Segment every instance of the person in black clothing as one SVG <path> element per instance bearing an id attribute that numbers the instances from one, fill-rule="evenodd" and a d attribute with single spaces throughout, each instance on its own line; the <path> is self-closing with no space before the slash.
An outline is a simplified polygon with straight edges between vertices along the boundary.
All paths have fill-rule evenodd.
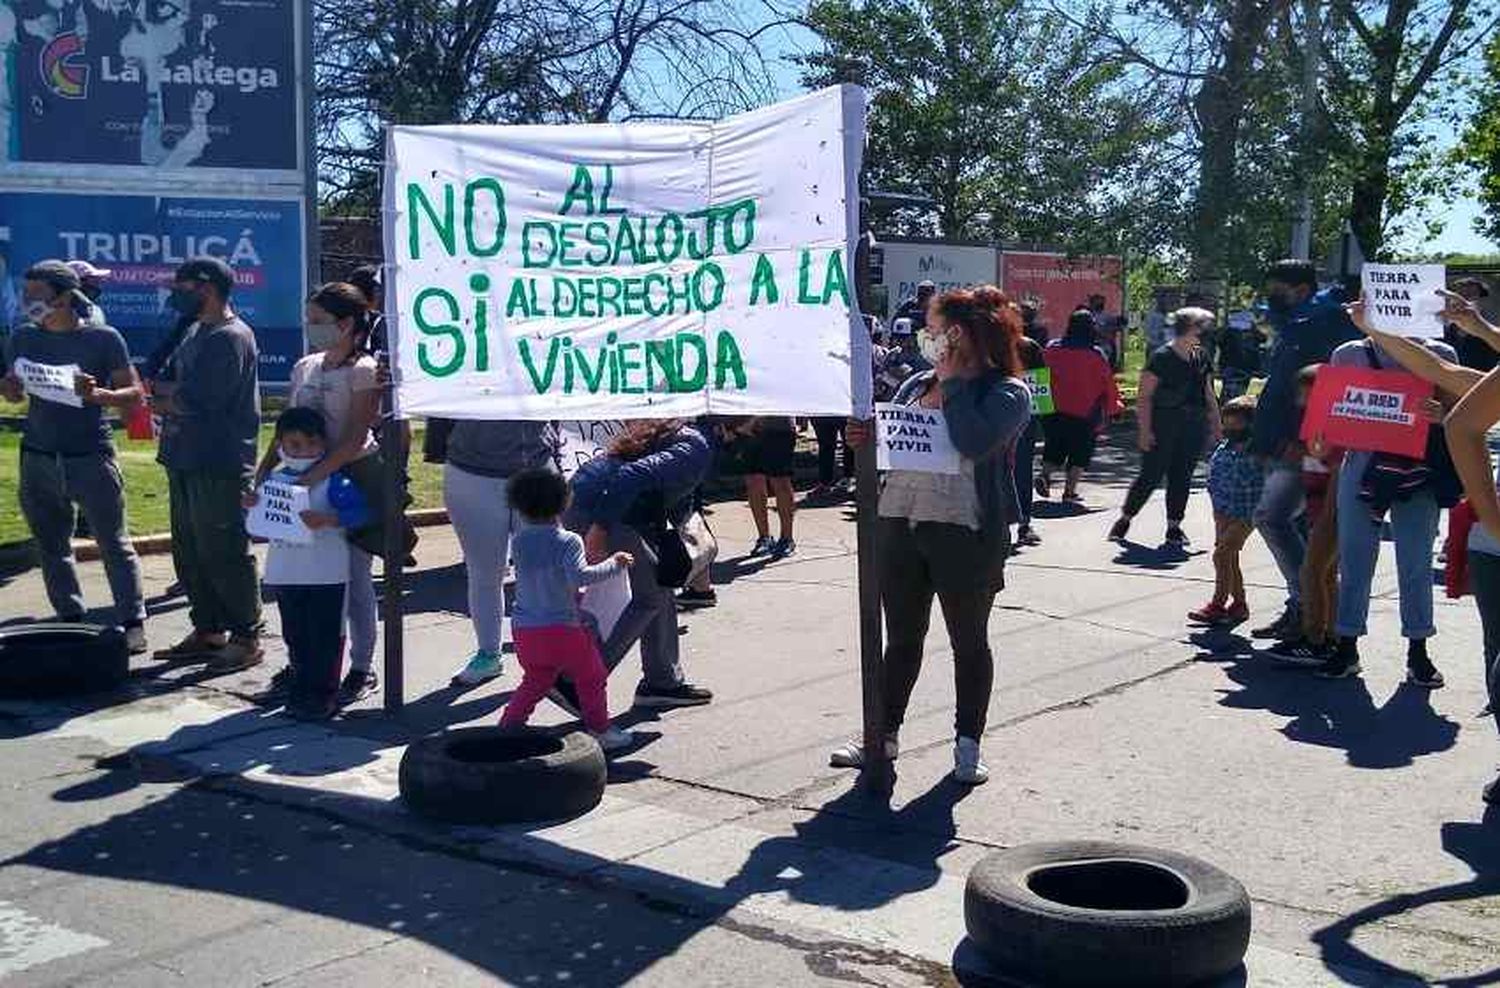
<path id="1" fill-rule="evenodd" d="M 1248 312 L 1237 312 L 1230 315 L 1226 331 L 1222 333 L 1218 356 L 1218 363 L 1221 382 L 1220 401 L 1226 403 L 1245 394 L 1251 379 L 1262 371 L 1262 353 L 1266 338 L 1256 325 L 1252 314 Z"/>
<path id="2" fill-rule="evenodd" d="M 935 283 L 927 279 L 918 283 L 914 296 L 905 300 L 898 308 L 894 318 L 910 318 L 913 334 L 926 326 L 928 308 L 936 292 Z"/>
<path id="3" fill-rule="evenodd" d="M 1022 319 L 1024 336 L 1040 347 L 1045 347 L 1050 341 L 1050 333 L 1047 326 L 1040 319 L 1040 306 L 1034 299 L 1021 302 L 1020 309 Z"/>
<path id="4" fill-rule="evenodd" d="M 1486 373 L 1500 363 L 1500 354 L 1485 342 L 1466 333 L 1457 324 L 1449 323 L 1445 328 L 1445 339 L 1457 352 L 1460 365 Z M 1451 290 L 1465 299 L 1477 305 L 1490 296 L 1490 290 L 1482 280 L 1472 277 L 1466 277 L 1454 282 Z"/>
<path id="5" fill-rule="evenodd" d="M 1169 545 L 1186 546 L 1189 540 L 1182 529 L 1192 475 L 1210 436 L 1216 445 L 1223 435 L 1211 377 L 1211 366 L 1198 341 L 1213 322 L 1212 312 L 1191 306 L 1173 313 L 1174 341 L 1153 353 L 1141 375 L 1137 401 L 1138 440 L 1143 456 L 1140 473 L 1129 490 L 1120 517 L 1111 529 L 1108 538 L 1117 541 L 1125 539 L 1132 520 L 1165 477 L 1167 526 L 1165 540 Z"/>

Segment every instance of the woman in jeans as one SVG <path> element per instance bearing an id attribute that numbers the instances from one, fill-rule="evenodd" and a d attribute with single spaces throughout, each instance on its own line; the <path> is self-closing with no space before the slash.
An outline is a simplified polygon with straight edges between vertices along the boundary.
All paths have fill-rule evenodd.
<path id="1" fill-rule="evenodd" d="M 375 360 L 366 352 L 372 318 L 357 288 L 349 284 L 332 283 L 323 286 L 308 300 L 305 333 L 308 353 L 295 364 L 290 374 L 289 407 L 313 408 L 323 415 L 327 431 L 327 456 L 299 479 L 309 489 L 377 450 L 371 433 L 379 419 L 380 394 Z M 344 605 L 350 666 L 338 689 L 337 702 L 342 706 L 356 702 L 379 687 L 373 667 L 377 625 L 377 606 L 370 554 L 351 543 L 348 550 L 349 570 Z M 263 701 L 278 702 L 293 688 L 291 664 L 274 675 Z M 261 458 L 253 483 L 256 490 L 279 463 L 278 444 L 270 443 Z"/>
<path id="2" fill-rule="evenodd" d="M 1491 715 L 1500 729 L 1500 494 L 1500 474 L 1495 473 L 1488 445 L 1488 431 L 1500 418 L 1500 373 L 1485 374 L 1439 356 L 1420 343 L 1372 331 L 1365 323 L 1362 302 L 1347 306 L 1353 322 L 1379 344 L 1381 350 L 1408 371 L 1436 385 L 1447 397 L 1458 396 L 1458 401 L 1446 421 L 1446 438 L 1469 504 L 1479 520 L 1470 530 L 1467 544 L 1469 576 L 1481 620 L 1483 647 L 1482 659 Z M 1447 292 L 1444 319 L 1470 337 L 1500 351 L 1500 329 L 1485 321 L 1471 300 Z M 1484 801 L 1500 805 L 1500 776 L 1483 789 Z"/>
<path id="3" fill-rule="evenodd" d="M 456 685 L 473 686 L 502 675 L 503 582 L 508 563 L 512 518 L 507 495 L 507 478 L 523 470 L 556 466 L 558 443 L 555 426 L 544 422 L 463 420 L 455 422 L 447 438 L 443 482 L 445 507 L 460 544 L 466 570 L 469 612 L 476 636 L 476 651 L 452 680 Z"/>
<path id="4" fill-rule="evenodd" d="M 1200 344 L 1202 335 L 1213 325 L 1214 315 L 1203 308 L 1187 307 L 1172 313 L 1174 341 L 1153 353 L 1141 374 L 1137 401 L 1138 443 L 1143 455 L 1140 472 L 1128 492 L 1120 515 L 1107 536 L 1116 542 L 1126 538 L 1132 520 L 1165 478 L 1167 527 L 1164 539 L 1168 545 L 1185 546 L 1190 542 L 1182 528 L 1193 472 L 1210 439 L 1215 445 L 1223 438 L 1218 405 L 1213 389 L 1211 365 Z"/>
<path id="5" fill-rule="evenodd" d="M 967 785 L 980 785 L 989 778 L 980 750 L 993 683 L 993 659 L 988 640 L 988 624 L 995 595 L 1003 586 L 1003 565 L 1010 550 L 1009 525 L 1018 517 L 1012 461 L 1016 442 L 1030 421 L 1030 393 L 1021 379 L 1017 348 L 1023 329 L 1017 309 L 997 287 L 985 287 L 944 293 L 931 303 L 919 344 L 934 369 L 914 376 L 897 393 L 896 402 L 941 410 L 962 466 L 956 476 L 893 470 L 883 476 L 879 505 L 879 566 L 888 642 L 884 658 L 885 752 L 893 760 L 899 752 L 898 735 L 920 669 L 934 595 L 940 603 L 954 655 L 957 695 L 953 779 Z M 831 761 L 837 767 L 861 767 L 863 750 L 857 741 L 834 751 Z M 868 426 L 851 422 L 849 435 L 856 443 L 869 441 Z"/>
<path id="6" fill-rule="evenodd" d="M 602 647 L 605 665 L 611 672 L 639 641 L 644 675 L 635 694 L 635 706 L 649 708 L 696 706 L 711 703 L 712 693 L 687 681 L 680 665 L 676 599 L 672 587 L 659 585 L 655 538 L 664 526 L 680 523 L 694 507 L 694 494 L 712 463 L 709 445 L 700 433 L 679 420 L 633 421 L 611 441 L 607 453 L 582 465 L 572 478 L 574 501 L 567 517 L 569 527 L 584 533 L 587 561 L 594 564 L 617 552 L 629 552 L 636 561 L 629 574 L 632 598 Z M 568 711 L 579 712 L 570 684 L 562 684 L 550 696 Z"/>

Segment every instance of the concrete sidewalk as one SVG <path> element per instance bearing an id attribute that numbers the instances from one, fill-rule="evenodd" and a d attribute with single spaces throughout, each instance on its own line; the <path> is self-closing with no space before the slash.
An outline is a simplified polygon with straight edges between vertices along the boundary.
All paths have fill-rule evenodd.
<path id="1" fill-rule="evenodd" d="M 949 784 L 952 696 L 946 636 L 936 627 L 905 731 L 894 807 L 885 810 L 850 792 L 851 775 L 827 768 L 827 749 L 859 731 L 852 522 L 839 504 L 800 513 L 797 557 L 771 564 L 743 559 L 751 534 L 743 507 L 722 504 L 712 516 L 722 541 L 720 607 L 684 617 L 687 672 L 719 695 L 713 706 L 647 718 L 627 713 L 642 743 L 615 763 L 605 805 L 578 821 L 539 830 L 439 828 L 409 816 L 396 798 L 396 765 L 406 739 L 451 724 L 492 722 L 517 678 L 513 669 L 491 686 L 463 693 L 445 685 L 471 649 L 457 550 L 448 529 L 425 529 L 407 599 L 408 710 L 394 722 L 380 714 L 378 696 L 326 728 L 295 725 L 245 702 L 281 663 L 207 682 L 189 670 L 139 666 L 132 701 L 105 706 L 4 704 L 10 761 L 47 742 L 118 755 L 93 783 L 101 787 L 198 779 L 195 789 L 311 812 L 449 856 L 469 856 L 590 889 L 623 889 L 688 911 L 679 951 L 716 931 L 754 929 L 804 959 L 808 972 L 882 984 L 947 984 L 949 969 L 983 970 L 963 945 L 961 886 L 968 868 L 991 848 L 1036 840 L 1090 837 L 1152 844 L 1201 855 L 1242 878 L 1255 900 L 1255 940 L 1245 983 L 1259 985 L 1500 981 L 1500 814 L 1485 820 L 1478 793 L 1497 763 L 1493 724 L 1474 718 L 1483 701 L 1478 626 L 1471 601 L 1439 601 L 1434 655 L 1450 685 L 1433 695 L 1399 686 L 1403 665 L 1389 549 L 1377 579 L 1363 680 L 1328 683 L 1273 667 L 1237 635 L 1189 636 L 1181 615 L 1209 595 L 1207 498 L 1195 494 L 1187 529 L 1200 542 L 1186 555 L 1103 541 L 1124 486 L 1118 463 L 1106 458 L 1086 514 L 1045 504 L 1037 526 L 1047 542 L 1015 559 L 991 629 L 999 666 L 986 747 L 995 779 L 972 793 Z M 1257 539 L 1247 557 L 1257 620 L 1278 610 L 1274 567 Z M 31 573 L 5 587 L 0 615 L 45 614 L 39 580 Z M 187 630 L 182 601 L 159 601 L 149 630 L 161 645 Z M 85 978 L 106 951 L 84 950 L 33 971 Z M 625 710 L 636 681 L 629 661 L 612 684 L 613 709 Z M 674 983 L 666 969 L 642 963 L 615 982 Z M 172 580 L 168 560 L 146 560 L 148 589 L 158 593 Z M 1159 499 L 1136 522 L 1136 539 L 1160 536 Z M 725 984 L 763 983 L 753 968 L 723 971 Z M 103 574 L 88 566 L 89 599 L 103 601 Z M 228 882 L 221 894 L 265 898 Z M 544 704 L 540 719 L 562 720 Z"/>

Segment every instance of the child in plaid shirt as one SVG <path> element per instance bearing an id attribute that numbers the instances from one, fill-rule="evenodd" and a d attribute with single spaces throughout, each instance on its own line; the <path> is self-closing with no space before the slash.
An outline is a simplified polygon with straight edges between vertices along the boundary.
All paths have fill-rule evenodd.
<path id="1" fill-rule="evenodd" d="M 1213 558 L 1215 570 L 1215 589 L 1212 601 L 1188 614 L 1189 621 L 1210 625 L 1232 625 L 1245 621 L 1249 615 L 1239 555 L 1253 530 L 1253 514 L 1261 495 L 1264 479 L 1262 466 L 1247 448 L 1255 410 L 1255 399 L 1246 396 L 1233 399 L 1221 411 L 1224 438 L 1211 455 L 1208 470 L 1208 488 L 1214 511 L 1216 534 Z"/>

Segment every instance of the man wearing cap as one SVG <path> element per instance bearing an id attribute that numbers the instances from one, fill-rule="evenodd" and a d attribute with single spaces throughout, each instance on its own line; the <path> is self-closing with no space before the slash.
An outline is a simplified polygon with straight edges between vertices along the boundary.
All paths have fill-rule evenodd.
<path id="1" fill-rule="evenodd" d="M 896 318 L 910 319 L 913 333 L 926 327 L 928 306 L 936 293 L 936 284 L 930 280 L 922 280 L 916 287 L 915 295 L 901 303 L 896 313 Z"/>
<path id="2" fill-rule="evenodd" d="M 98 268 L 86 260 L 71 260 L 66 263 L 80 279 L 80 291 L 93 304 L 93 311 L 86 321 L 94 325 L 107 325 L 107 315 L 100 302 L 105 281 L 112 277 L 113 271 Z"/>
<path id="3" fill-rule="evenodd" d="M 262 661 L 259 587 L 241 505 L 255 468 L 260 417 L 256 345 L 253 331 L 232 310 L 233 273 L 221 259 L 202 256 L 179 266 L 172 285 L 171 305 L 181 316 L 195 320 L 170 359 L 170 383 L 159 383 L 151 399 L 163 416 L 158 460 L 168 472 L 173 559 L 176 572 L 188 598 L 193 631 L 179 643 L 155 654 L 157 658 L 173 661 L 206 661 L 212 671 L 225 672 L 250 667 Z"/>
<path id="4" fill-rule="evenodd" d="M 143 398 L 123 337 L 114 329 L 84 322 L 92 308 L 74 271 L 62 261 L 50 260 L 36 264 L 24 274 L 23 302 L 24 324 L 12 335 L 1 391 L 8 400 L 19 401 L 26 390 L 22 377 L 35 382 L 46 375 L 40 368 L 72 368 L 73 398 L 34 385 L 21 443 L 19 500 L 37 546 L 49 601 L 60 621 L 82 621 L 86 608 L 74 563 L 71 541 L 75 524 L 75 509 L 81 510 L 98 544 L 117 612 L 132 654 L 146 651 L 143 622 L 146 616 L 138 559 L 127 534 L 123 479 L 116 462 L 110 425 L 102 413 L 105 408 L 129 409 Z"/>

